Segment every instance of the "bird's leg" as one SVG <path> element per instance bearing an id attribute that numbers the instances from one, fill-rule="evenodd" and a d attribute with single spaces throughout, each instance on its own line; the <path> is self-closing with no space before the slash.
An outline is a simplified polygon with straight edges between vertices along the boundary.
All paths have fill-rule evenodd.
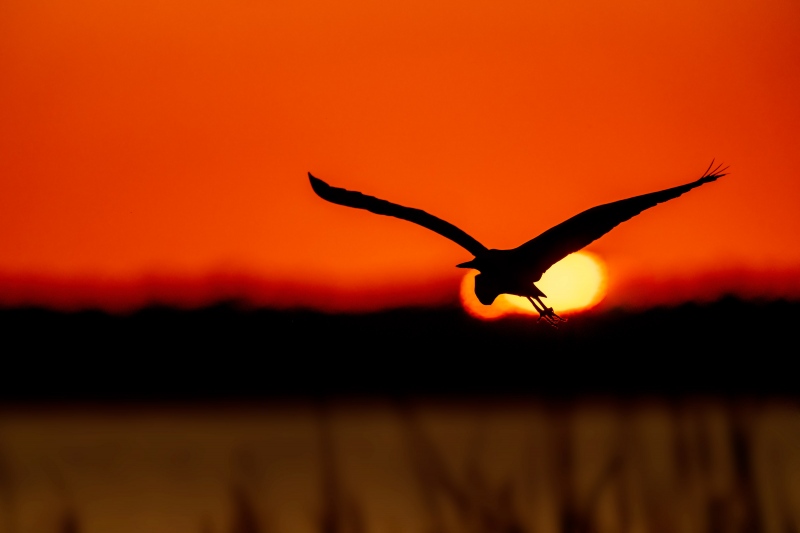
<path id="1" fill-rule="evenodd" d="M 540 315 L 538 321 L 540 321 L 544 318 L 548 324 L 557 327 L 558 322 L 565 322 L 568 320 L 561 317 L 555 313 L 553 308 L 545 306 L 539 297 L 535 297 L 527 296 L 528 299 Z"/>
<path id="2" fill-rule="evenodd" d="M 550 314 L 554 310 L 550 309 L 548 313 L 548 309 L 540 302 L 538 303 L 528 295 L 527 297 L 533 306 L 539 314 L 537 322 L 542 320 L 544 318 L 548 324 L 554 327 L 557 327 L 556 322 Z"/>

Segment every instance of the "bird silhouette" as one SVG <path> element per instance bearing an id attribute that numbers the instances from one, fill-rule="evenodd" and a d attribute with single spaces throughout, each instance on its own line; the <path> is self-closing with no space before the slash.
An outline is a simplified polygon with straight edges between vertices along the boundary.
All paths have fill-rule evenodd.
<path id="1" fill-rule="evenodd" d="M 391 216 L 421 225 L 459 244 L 474 256 L 472 260 L 455 265 L 460 268 L 471 268 L 479 271 L 475 278 L 474 292 L 481 304 L 490 305 L 501 293 L 526 297 L 539 314 L 539 320 L 545 319 L 551 326 L 565 320 L 540 300 L 547 295 L 534 285 L 551 266 L 568 255 L 583 248 L 621 223 L 658 204 L 675 198 L 695 188 L 724 176 L 727 169 L 719 165 L 712 170 L 714 160 L 699 179 L 686 184 L 592 207 L 552 227 L 532 239 L 513 249 L 490 249 L 456 226 L 422 210 L 403 206 L 358 192 L 332 186 L 308 173 L 312 189 L 320 198 L 336 204 L 366 210 L 380 215 Z"/>

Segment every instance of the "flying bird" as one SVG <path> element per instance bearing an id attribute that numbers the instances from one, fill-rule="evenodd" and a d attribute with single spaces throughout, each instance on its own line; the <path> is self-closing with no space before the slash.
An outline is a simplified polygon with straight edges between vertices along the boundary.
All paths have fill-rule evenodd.
<path id="1" fill-rule="evenodd" d="M 480 271 L 475 278 L 474 292 L 481 304 L 490 305 L 501 293 L 526 297 L 539 314 L 539 321 L 543 318 L 552 325 L 565 320 L 542 302 L 546 295 L 534 285 L 551 266 L 568 255 L 581 249 L 610 231 L 619 224 L 658 204 L 675 198 L 695 188 L 724 176 L 728 167 L 715 166 L 713 162 L 697 181 L 674 187 L 592 207 L 552 227 L 532 239 L 513 249 L 490 249 L 456 226 L 423 210 L 407 207 L 354 191 L 334 187 L 308 173 L 312 189 L 320 198 L 336 204 L 366 210 L 380 215 L 391 216 L 421 225 L 459 244 L 474 256 L 472 260 L 458 264 L 457 268 L 471 268 Z"/>

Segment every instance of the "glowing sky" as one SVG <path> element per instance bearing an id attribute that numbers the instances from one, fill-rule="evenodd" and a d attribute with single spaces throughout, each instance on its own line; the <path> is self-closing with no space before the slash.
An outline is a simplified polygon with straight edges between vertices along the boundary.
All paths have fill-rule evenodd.
<path id="1" fill-rule="evenodd" d="M 607 262 L 610 301 L 645 301 L 669 280 L 681 280 L 681 299 L 704 292 L 695 280 L 722 280 L 735 290 L 740 284 L 730 273 L 747 272 L 750 294 L 800 295 L 800 134 L 800 5 L 796 1 L 558 2 L 286 1 L 141 1 L 133 2 L 4 0 L 0 14 L 0 302 L 47 301 L 47 282 L 92 301 L 97 286 L 145 283 L 147 297 L 186 292 L 212 278 L 261 295 L 261 302 L 366 307 L 405 303 L 433 303 L 456 297 L 461 271 L 452 267 L 471 258 L 457 245 L 414 225 L 328 204 L 313 195 L 306 179 L 307 170 L 333 184 L 424 209 L 457 225 L 490 247 L 511 248 L 590 206 L 695 180 L 713 158 L 731 165 L 729 176 L 628 221 L 588 248 Z"/>

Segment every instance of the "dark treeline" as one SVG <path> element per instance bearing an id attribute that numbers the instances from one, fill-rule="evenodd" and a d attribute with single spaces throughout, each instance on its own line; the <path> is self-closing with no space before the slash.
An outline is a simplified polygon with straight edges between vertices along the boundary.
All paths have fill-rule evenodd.
<path id="1" fill-rule="evenodd" d="M 782 301 L 756 303 L 727 298 L 709 305 L 689 304 L 637 313 L 615 310 L 576 316 L 557 330 L 528 317 L 486 322 L 470 318 L 460 308 L 431 309 L 400 309 L 368 314 L 328 314 L 298 310 L 243 309 L 231 303 L 190 311 L 153 307 L 125 316 L 93 311 L 64 313 L 31 308 L 0 310 L 0 399 L 7 401 L 245 400 L 336 395 L 427 396 L 525 395 L 563 397 L 594 395 L 683 395 L 687 394 L 796 396 L 800 388 L 791 369 L 796 355 L 800 303 Z"/>

